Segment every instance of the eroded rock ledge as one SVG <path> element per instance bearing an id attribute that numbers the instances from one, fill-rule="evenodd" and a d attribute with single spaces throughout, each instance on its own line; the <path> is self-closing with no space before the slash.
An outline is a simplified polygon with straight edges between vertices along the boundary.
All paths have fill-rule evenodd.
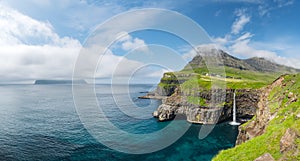
<path id="1" fill-rule="evenodd" d="M 209 101 L 212 100 L 212 93 L 215 92 L 220 93 L 220 97 L 225 97 L 225 101 L 221 107 L 210 107 L 192 104 L 187 101 L 188 95 L 182 94 L 177 88 L 174 94 L 170 96 L 163 99 L 161 104 L 156 111 L 153 112 L 153 116 L 157 118 L 160 121 L 166 121 L 174 119 L 177 116 L 185 116 L 187 120 L 192 123 L 207 124 L 213 124 L 231 119 L 232 119 L 233 96 L 234 90 L 228 89 L 222 92 L 217 90 L 199 93 L 195 96 Z M 236 95 L 237 118 L 240 122 L 244 122 L 250 119 L 254 116 L 257 109 L 261 91 L 259 90 L 240 89 L 235 91 Z"/>

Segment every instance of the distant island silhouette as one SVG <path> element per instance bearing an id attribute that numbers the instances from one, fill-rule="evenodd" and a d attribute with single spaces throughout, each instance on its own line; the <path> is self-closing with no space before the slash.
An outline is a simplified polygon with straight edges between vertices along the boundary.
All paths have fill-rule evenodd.
<path id="1" fill-rule="evenodd" d="M 36 85 L 51 84 L 86 84 L 88 83 L 84 80 L 35 80 L 34 84 Z"/>

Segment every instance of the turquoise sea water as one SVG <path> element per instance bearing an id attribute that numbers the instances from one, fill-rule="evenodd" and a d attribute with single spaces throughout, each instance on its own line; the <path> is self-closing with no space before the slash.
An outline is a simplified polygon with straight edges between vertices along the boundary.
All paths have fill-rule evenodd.
<path id="1" fill-rule="evenodd" d="M 228 125 L 227 123 L 218 124 L 210 134 L 204 139 L 200 140 L 198 136 L 201 125 L 191 125 L 190 129 L 177 141 L 170 146 L 162 150 L 152 153 L 135 155 L 122 153 L 109 148 L 100 143 L 90 135 L 81 122 L 76 111 L 73 101 L 72 90 L 72 86 L 68 85 L 0 85 L 0 160 L 10 161 L 11 160 L 41 160 L 45 161 L 68 160 L 168 160 L 172 161 L 181 160 L 195 160 L 200 161 L 211 160 L 220 150 L 233 147 L 237 136 L 237 127 Z M 157 100 L 147 100 L 136 98 L 146 93 L 142 93 L 148 91 L 154 86 L 148 85 L 134 85 L 130 86 L 129 95 L 133 103 L 140 107 L 145 109 L 144 115 L 150 118 L 145 120 L 135 119 L 123 114 L 115 103 L 110 91 L 110 85 L 96 85 L 96 95 L 100 105 L 104 107 L 106 115 L 113 124 L 123 130 L 132 133 L 141 134 L 154 132 L 165 127 L 170 122 L 157 122 L 157 120 L 151 117 L 151 112 L 155 110 L 161 102 Z M 127 105 L 126 98 L 128 96 L 123 85 L 115 87 L 121 90 L 116 94 L 122 107 Z M 181 122 L 188 124 L 183 120 L 175 120 Z M 101 124 L 101 122 L 95 122 L 95 124 Z"/>

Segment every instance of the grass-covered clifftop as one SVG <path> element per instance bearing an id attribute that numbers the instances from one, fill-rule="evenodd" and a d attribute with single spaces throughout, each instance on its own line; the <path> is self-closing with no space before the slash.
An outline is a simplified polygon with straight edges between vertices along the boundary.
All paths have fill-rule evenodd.
<path id="1" fill-rule="evenodd" d="M 227 120 L 232 117 L 233 92 L 236 94 L 236 100 L 238 120 L 243 122 L 253 117 L 258 106 L 258 103 L 262 88 L 270 84 L 282 74 L 299 72 L 300 70 L 276 64 L 263 58 L 253 58 L 244 60 L 236 58 L 220 50 L 214 49 L 209 49 L 202 53 L 199 51 L 200 54 L 196 56 L 185 66 L 183 70 L 176 72 L 171 72 L 165 73 L 158 86 L 155 96 L 168 96 L 166 100 L 155 112 L 160 121 L 166 121 L 172 119 L 178 114 L 183 114 L 187 116 L 187 120 L 194 123 L 209 124 L 215 123 Z"/>
<path id="2" fill-rule="evenodd" d="M 296 75 L 287 75 L 282 77 L 266 88 L 260 102 L 259 108 L 257 111 L 257 115 L 249 122 L 240 127 L 240 133 L 237 142 L 241 144 L 231 149 L 222 151 L 212 160 L 219 161 L 217 160 L 224 161 L 225 160 L 230 161 L 239 160 L 248 161 L 252 161 L 261 156 L 267 154 L 276 160 L 300 160 L 300 74 Z"/>
<path id="3" fill-rule="evenodd" d="M 289 67 L 276 64 L 263 58 L 238 59 L 228 54 L 221 50 L 212 49 L 209 51 L 205 51 L 206 53 L 196 56 L 187 64 L 183 70 L 176 72 L 171 72 L 165 73 L 160 82 L 158 86 L 158 90 L 161 95 L 169 96 L 173 94 L 176 88 L 180 88 L 181 92 L 185 95 L 190 96 L 190 102 L 191 103 L 195 102 L 195 98 L 191 98 L 191 96 L 195 96 L 200 92 L 204 92 L 208 91 L 212 89 L 212 85 L 221 84 L 222 88 L 233 89 L 258 89 L 268 85 L 269 84 L 281 75 L 284 74 L 295 73 L 300 72 L 300 70 Z M 207 60 L 211 60 L 208 68 L 207 66 Z"/>

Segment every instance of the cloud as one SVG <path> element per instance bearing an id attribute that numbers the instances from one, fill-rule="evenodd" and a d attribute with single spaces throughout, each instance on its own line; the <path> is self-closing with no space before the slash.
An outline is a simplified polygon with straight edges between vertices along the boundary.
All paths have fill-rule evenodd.
<path id="1" fill-rule="evenodd" d="M 71 36 L 83 41 L 91 30 L 97 25 L 102 22 L 113 16 L 126 10 L 126 8 L 124 8 L 118 3 L 109 3 L 109 1 L 102 5 L 98 5 L 94 4 L 95 2 L 83 0 L 74 1 L 70 0 L 41 0 L 43 1 L 35 0 L 26 0 L 21 2 L 17 0 L 2 0 L 0 3 L 4 4 L 5 6 L 9 6 L 16 9 L 26 15 L 38 20 L 47 20 L 55 27 L 56 31 L 59 35 Z"/>
<path id="2" fill-rule="evenodd" d="M 297 51 L 299 51 L 299 47 L 296 45 L 290 45 L 285 43 L 271 42 L 273 43 L 263 42 L 258 42 L 251 40 L 254 35 L 249 32 L 246 32 L 246 33 L 234 39 L 231 35 L 227 35 L 224 39 L 219 37 L 213 39 L 217 46 L 217 48 L 223 49 L 231 54 L 240 58 L 261 57 L 263 57 L 276 63 L 296 68 L 300 68 L 300 57 L 295 57 L 296 50 Z M 295 55 L 291 57 L 287 57 L 289 53 L 293 55 Z M 282 55 L 281 57 L 279 54 L 280 52 Z"/>
<path id="3" fill-rule="evenodd" d="M 259 42 L 252 39 L 255 35 L 250 32 L 241 32 L 245 25 L 250 22 L 250 16 L 246 14 L 246 9 L 240 9 L 235 11 L 236 19 L 233 23 L 230 33 L 228 33 L 223 37 L 215 37 L 211 39 L 216 43 L 217 47 L 230 53 L 231 54 L 240 58 L 262 57 L 280 64 L 297 68 L 300 68 L 300 57 L 296 56 L 299 50 L 300 50 L 297 44 L 295 44 L 295 40 L 284 39 L 282 36 L 279 39 L 280 41 L 272 39 L 272 42 Z M 274 1 L 279 5 L 276 7 L 279 7 L 292 4 L 291 2 L 283 3 L 284 2 L 279 3 L 279 1 Z"/>
<path id="4" fill-rule="evenodd" d="M 112 76 L 119 77 L 126 77 L 131 76 L 132 72 L 144 65 L 142 62 L 131 60 L 125 57 L 116 55 L 102 45 L 107 41 L 102 39 L 105 37 L 108 41 L 115 39 L 115 34 L 119 32 L 117 23 L 125 24 L 125 29 L 131 27 L 131 25 L 150 24 L 157 23 L 150 20 L 157 16 L 156 14 L 150 15 L 145 20 L 145 15 L 142 14 L 133 19 L 129 17 L 125 17 L 122 22 L 115 22 L 104 27 L 104 32 L 90 41 L 95 41 L 97 46 L 93 47 L 87 46 L 87 48 L 83 47 L 78 40 L 68 37 L 63 37 L 56 33 L 55 27 L 48 21 L 40 21 L 23 14 L 16 10 L 0 4 L 0 72 L 1 82 L 8 82 L 24 80 L 45 79 L 71 79 L 72 77 L 74 66 L 80 51 L 87 54 L 90 54 L 84 63 L 84 67 L 82 72 L 88 71 L 96 71 L 90 69 L 92 63 L 98 63 L 94 60 L 100 60 L 96 72 L 94 73 L 96 78 L 107 78 Z M 124 50 L 128 51 L 135 50 L 148 50 L 147 44 L 142 39 L 136 38 L 124 32 L 122 37 L 119 39 L 120 47 Z M 140 77 L 160 77 L 163 71 L 159 69 L 150 70 L 146 73 L 140 72 Z M 38 5 L 50 5 L 45 2 Z M 107 51 L 104 55 L 101 51 Z"/>
<path id="5" fill-rule="evenodd" d="M 196 48 L 196 49 L 191 50 L 188 52 L 184 54 L 183 53 L 183 58 L 186 60 L 190 60 L 195 57 L 195 56 L 199 54 L 201 55 L 214 54 L 213 51 L 216 49 L 220 49 L 221 47 L 217 44 L 213 44 L 213 43 L 211 44 L 206 44 L 198 45 Z"/>
<path id="6" fill-rule="evenodd" d="M 133 38 L 135 39 L 132 39 L 123 43 L 122 42 L 122 47 L 123 49 L 128 51 L 129 50 L 135 49 L 137 48 L 144 47 L 141 49 L 145 50 L 146 48 L 147 50 L 146 45 L 143 40 L 142 40 L 138 38 Z"/>
<path id="7" fill-rule="evenodd" d="M 27 44 L 31 44 L 35 45 L 42 44 L 60 44 L 65 42 L 67 40 L 63 39 L 60 39 L 58 35 L 53 32 L 53 28 L 49 22 L 41 22 L 33 19 L 20 13 L 17 11 L 4 6 L 0 5 L 0 45 L 4 45 Z"/>
<path id="8" fill-rule="evenodd" d="M 0 73 L 1 81 L 14 80 L 23 80 L 46 79 L 51 79 L 55 78 L 64 79 L 70 79 L 72 75 L 73 68 L 79 48 L 74 47 L 70 47 L 48 46 L 49 45 L 41 46 L 17 45 L 12 46 L 0 46 Z"/>
<path id="9" fill-rule="evenodd" d="M 71 79 L 75 63 L 80 52 L 92 53 L 84 64 L 88 70 L 89 71 L 95 71 L 89 69 L 91 63 L 98 63 L 94 60 L 100 60 L 95 73 L 94 72 L 96 78 L 102 78 L 114 76 L 119 77 L 126 77 L 131 76 L 134 71 L 144 65 L 143 63 L 120 56 L 114 55 L 110 50 L 103 47 L 103 43 L 96 43 L 97 48 L 83 48 L 79 41 L 70 37 L 60 37 L 55 31 L 55 29 L 49 21 L 39 21 L 21 13 L 16 10 L 0 4 L 0 72 L 1 82 L 6 82 L 22 80 L 47 79 Z M 145 42 L 141 39 L 133 37 L 127 33 L 123 33 L 123 37 L 119 40 L 121 47 L 125 50 L 148 50 Z M 147 20 L 144 19 L 143 15 L 138 15 L 134 20 L 130 20 L 128 25 L 135 24 L 139 24 Z M 106 32 L 104 32 L 104 36 L 109 38 L 116 30 L 112 27 Z M 158 70 L 153 70 L 146 74 L 152 76 L 158 76 Z M 105 54 L 101 55 L 101 51 L 107 50 Z M 96 38 L 95 42 L 100 42 Z M 46 3 L 39 5 L 47 5 Z M 128 21 L 127 19 L 123 21 Z"/>
<path id="10" fill-rule="evenodd" d="M 46 19 L 55 27 L 56 31 L 59 35 L 71 36 L 76 38 L 83 42 L 88 35 L 98 24 L 103 22 L 112 17 L 123 12 L 133 10 L 131 9 L 152 8 L 157 8 L 174 9 L 182 6 L 191 2 L 187 1 L 178 1 L 174 2 L 173 0 L 156 1 L 150 0 L 141 1 L 137 0 L 130 1 L 118 0 L 103 0 L 99 1 L 81 0 L 28 0 L 24 1 L 14 0 L 0 0 L 0 3 L 15 9 L 35 19 L 41 20 Z"/>
<path id="11" fill-rule="evenodd" d="M 72 74 L 72 69 L 78 53 L 81 47 L 81 45 L 78 40 L 73 39 L 69 37 L 61 37 L 54 32 L 52 25 L 48 22 L 42 22 L 31 18 L 15 10 L 0 4 L 0 73 L 1 81 L 14 80 L 25 80 L 47 78 L 71 78 Z"/>
<path id="12" fill-rule="evenodd" d="M 294 0 L 275 0 L 271 1 L 262 1 L 262 2 L 258 7 L 259 15 L 262 16 L 270 16 L 270 13 L 274 10 L 284 7 L 294 4 Z"/>
<path id="13" fill-rule="evenodd" d="M 0 74 L 2 81 L 15 80 L 53 79 L 71 79 L 72 77 L 73 70 L 78 54 L 82 47 L 78 40 L 67 37 L 61 37 L 55 32 L 53 26 L 48 22 L 42 22 L 34 19 L 6 6 L 0 6 Z M 117 56 L 108 50 L 107 54 L 100 56 L 101 60 L 96 73 L 95 77 L 108 77 L 112 75 L 112 73 L 116 76 L 125 76 L 130 75 L 132 71 L 142 65 L 140 62 L 129 60 L 121 56 Z M 143 40 L 135 38 L 134 40 L 129 34 L 126 39 L 122 40 L 122 47 L 127 50 L 130 50 L 145 44 Z M 98 58 L 99 54 L 91 57 L 94 58 Z M 90 62 L 86 62 L 87 66 Z"/>
<path id="14" fill-rule="evenodd" d="M 276 53 L 269 51 L 263 50 L 259 50 L 255 49 L 249 45 L 250 41 L 250 39 L 245 39 L 241 40 L 237 40 L 234 44 L 229 47 L 230 51 L 234 53 L 236 55 L 244 57 L 269 57 L 267 58 L 273 57 L 277 54 Z"/>
<path id="15" fill-rule="evenodd" d="M 117 43 L 120 44 L 121 48 L 126 51 L 134 50 L 138 50 L 144 52 L 148 52 L 149 50 L 146 43 L 145 44 L 144 40 L 138 38 L 134 38 L 126 32 L 122 32 L 121 34 L 120 32 L 119 41 L 118 39 Z M 118 45 L 115 46 L 118 47 Z"/>
<path id="16" fill-rule="evenodd" d="M 153 72 L 149 72 L 149 74 L 144 75 L 147 77 L 156 77 L 161 78 L 162 77 L 164 73 L 169 72 L 172 70 L 161 69 Z"/>
<path id="17" fill-rule="evenodd" d="M 109 52 L 101 56 L 101 60 L 99 62 L 95 76 L 96 78 L 105 77 L 130 77 L 134 71 L 144 65 L 143 63 L 125 58 L 126 57 L 118 56 L 114 55 L 111 51 L 107 51 Z"/>
<path id="18" fill-rule="evenodd" d="M 277 3 L 277 7 L 279 8 L 287 6 L 294 4 L 294 0 L 274 0 L 275 3 Z"/>
<path id="19" fill-rule="evenodd" d="M 279 56 L 277 52 L 271 50 L 261 49 L 251 43 L 250 39 L 246 39 L 244 40 L 240 40 L 233 44 L 229 49 L 235 55 L 244 57 L 248 58 L 249 57 L 263 57 L 282 65 L 290 66 L 296 68 L 300 68 L 300 58 L 295 58 L 297 57 L 292 58 L 282 57 L 284 56 Z"/>
<path id="20" fill-rule="evenodd" d="M 245 14 L 245 10 L 239 9 L 241 10 L 237 10 L 236 13 L 237 17 L 231 28 L 231 33 L 236 34 L 240 33 L 241 29 L 242 31 L 244 27 L 248 22 L 249 24 L 251 17 Z"/>
<path id="21" fill-rule="evenodd" d="M 249 39 L 254 36 L 254 35 L 249 32 L 247 32 L 241 36 L 234 41 L 240 41 L 244 40 Z"/>

